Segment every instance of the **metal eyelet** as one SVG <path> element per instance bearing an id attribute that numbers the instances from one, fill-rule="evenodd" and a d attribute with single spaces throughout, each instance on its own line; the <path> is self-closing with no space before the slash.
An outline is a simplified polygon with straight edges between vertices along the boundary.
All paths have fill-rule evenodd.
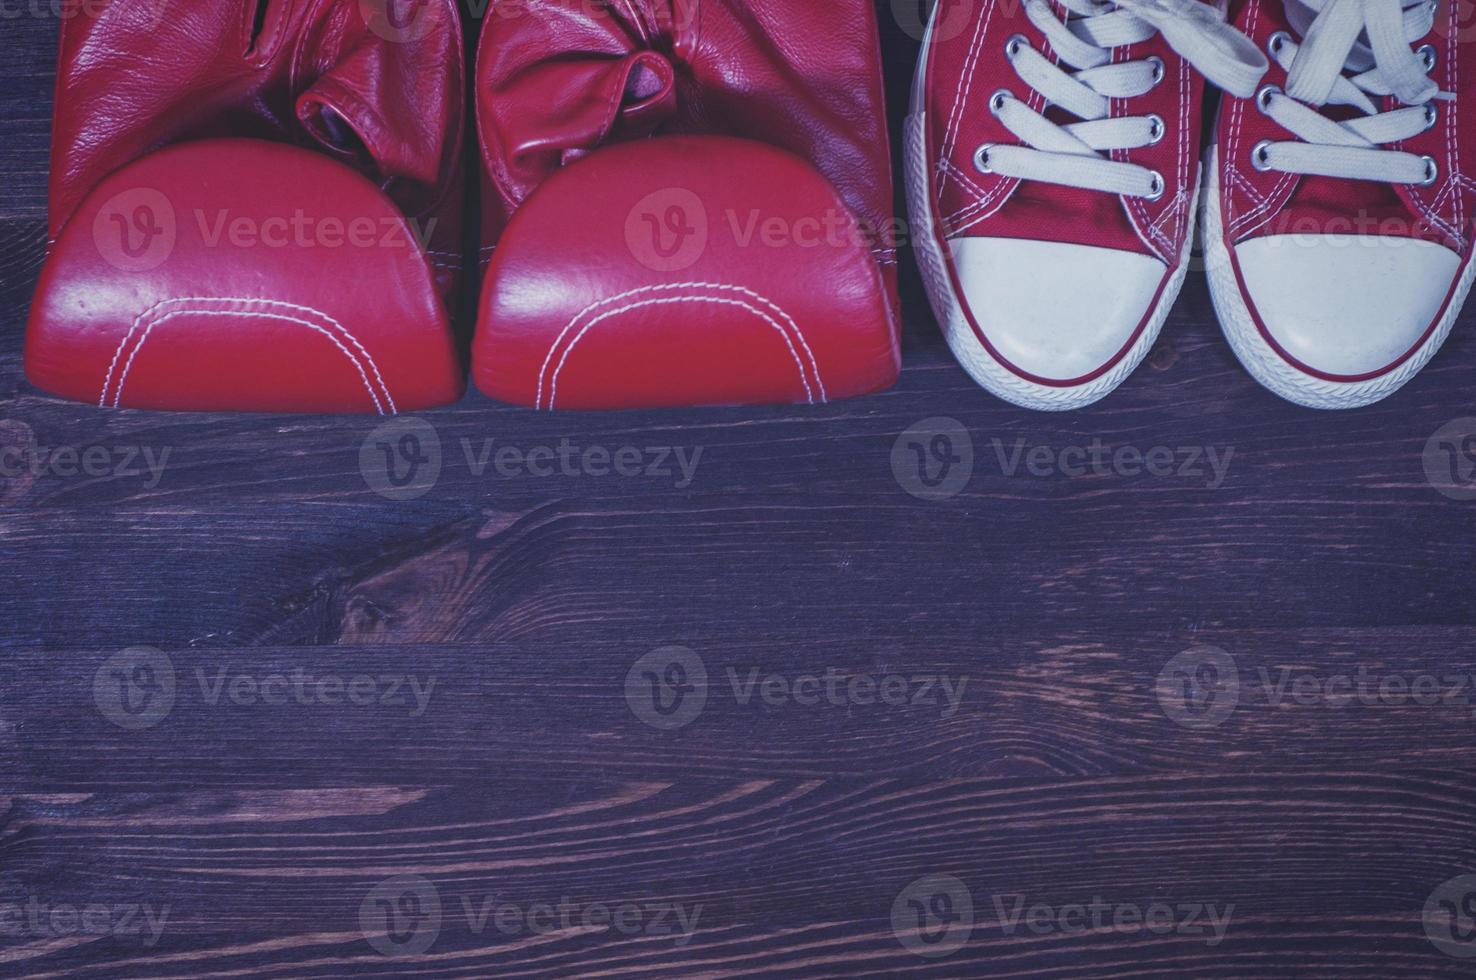
<path id="1" fill-rule="evenodd" d="M 1435 183 L 1439 175 L 1439 169 L 1436 161 L 1430 156 L 1426 155 L 1422 157 L 1425 165 L 1425 177 L 1419 182 L 1419 186 L 1429 187 Z"/>
<path id="2" fill-rule="evenodd" d="M 1291 35 L 1284 31 L 1276 31 L 1268 38 L 1267 45 L 1268 52 L 1273 58 L 1280 53 L 1285 44 L 1292 40 Z"/>
<path id="3" fill-rule="evenodd" d="M 1438 108 L 1434 102 L 1430 102 L 1424 106 L 1425 126 L 1426 131 L 1433 128 L 1438 123 Z"/>
<path id="4" fill-rule="evenodd" d="M 1152 171 L 1150 177 L 1149 194 L 1145 196 L 1145 200 L 1154 201 L 1160 199 L 1163 195 L 1166 187 L 1164 179 L 1159 171 Z"/>
<path id="5" fill-rule="evenodd" d="M 1166 129 L 1163 119 L 1156 113 L 1148 116 L 1150 127 L 1150 140 L 1148 145 L 1154 145 L 1160 142 L 1165 135 Z"/>
<path id="6" fill-rule="evenodd" d="M 1259 110 L 1264 114 L 1268 113 L 1270 108 L 1272 95 L 1281 94 L 1282 90 L 1279 86 L 1268 84 L 1260 88 L 1257 93 L 1255 99 Z"/>
<path id="7" fill-rule="evenodd" d="M 1420 58 L 1424 66 L 1427 73 L 1433 70 L 1436 66 L 1438 54 L 1433 45 L 1427 44 L 1422 44 L 1415 52 Z"/>
<path id="8" fill-rule="evenodd" d="M 1008 38 L 1005 44 L 1004 49 L 1005 54 L 1008 59 L 1012 59 L 1018 55 L 1021 50 L 1029 44 L 1029 40 L 1022 34 L 1016 33 Z"/>
<path id="9" fill-rule="evenodd" d="M 993 144 L 983 144 L 976 151 L 973 157 L 973 164 L 976 170 L 983 174 L 992 174 L 993 170 L 988 166 L 988 156 Z"/>
<path id="10" fill-rule="evenodd" d="M 1163 80 L 1166 71 L 1165 64 L 1161 57 L 1154 55 L 1146 59 L 1153 68 L 1153 84 L 1155 85 Z"/>
<path id="11" fill-rule="evenodd" d="M 1270 169 L 1269 152 L 1271 141 L 1264 140 L 1257 143 L 1251 150 L 1251 164 L 1256 171 L 1264 172 Z"/>
<path id="12" fill-rule="evenodd" d="M 997 116 L 1000 111 L 1002 110 L 1006 100 L 1014 97 L 1011 91 L 1002 88 L 992 94 L 988 103 L 991 113 Z"/>

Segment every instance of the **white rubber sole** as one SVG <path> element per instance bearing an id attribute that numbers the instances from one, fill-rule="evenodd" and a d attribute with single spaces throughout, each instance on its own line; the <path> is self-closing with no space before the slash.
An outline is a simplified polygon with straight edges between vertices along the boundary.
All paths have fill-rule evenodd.
<path id="1" fill-rule="evenodd" d="M 1305 407 L 1323 410 L 1341 410 L 1367 406 L 1388 397 L 1409 382 L 1431 359 L 1446 340 L 1458 317 L 1476 277 L 1476 262 L 1467 262 L 1439 325 L 1414 356 L 1386 375 L 1360 382 L 1337 382 L 1315 377 L 1290 364 L 1271 347 L 1262 336 L 1240 290 L 1228 248 L 1224 245 L 1216 146 L 1211 146 L 1205 157 L 1207 197 L 1204 222 L 1205 252 L 1210 294 L 1223 333 L 1240 363 L 1261 385 L 1286 400 Z"/>
<path id="2" fill-rule="evenodd" d="M 1066 411 L 1086 407 L 1114 391 L 1141 364 L 1157 339 L 1187 275 L 1195 233 L 1194 208 L 1190 209 L 1189 225 L 1177 265 L 1163 289 L 1142 333 L 1121 360 L 1109 371 L 1087 383 L 1067 387 L 1038 384 L 1022 377 L 994 357 L 976 336 L 950 278 L 940 228 L 934 223 L 925 139 L 924 96 L 926 89 L 925 73 L 936 12 L 936 7 L 924 40 L 911 94 L 911 105 L 904 132 L 904 174 L 915 252 L 930 302 L 948 346 L 960 364 L 979 385 L 1001 399 L 1021 407 L 1043 411 Z M 974 311 L 977 316 L 988 311 Z"/>

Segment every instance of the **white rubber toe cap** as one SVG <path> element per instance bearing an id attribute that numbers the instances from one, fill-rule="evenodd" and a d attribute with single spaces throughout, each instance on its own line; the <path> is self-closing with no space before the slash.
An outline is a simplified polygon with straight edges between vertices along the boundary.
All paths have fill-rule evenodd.
<path id="1" fill-rule="evenodd" d="M 1340 377 L 1357 377 L 1381 372 L 1409 351 L 1437 318 L 1461 265 L 1459 256 L 1441 245 L 1416 239 L 1341 235 L 1276 235 L 1253 239 L 1236 246 L 1235 252 L 1250 307 L 1279 346 L 1298 362 L 1325 374 Z"/>
<path id="2" fill-rule="evenodd" d="M 964 237 L 950 241 L 953 261 L 973 319 L 1000 355 L 1018 370 L 1052 381 L 1070 381 L 1098 372 L 1123 350 L 1150 311 L 1169 269 L 1154 257 L 1118 250 L 1064 243 L 1016 239 Z"/>

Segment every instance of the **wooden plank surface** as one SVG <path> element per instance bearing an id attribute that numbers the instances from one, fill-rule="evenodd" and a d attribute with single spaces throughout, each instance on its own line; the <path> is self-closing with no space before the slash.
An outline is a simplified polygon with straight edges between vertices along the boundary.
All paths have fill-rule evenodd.
<path id="1" fill-rule="evenodd" d="M 104 413 L 32 390 L 20 370 L 26 311 L 44 251 L 46 156 L 55 17 L 8 19 L 0 59 L 0 447 L 32 447 L 38 470 L 0 476 L 0 976 L 382 976 L 1471 977 L 1471 919 L 1441 911 L 1471 894 L 1476 866 L 1476 590 L 1471 589 L 1476 513 L 1435 433 L 1476 410 L 1476 318 L 1467 313 L 1432 366 L 1394 399 L 1358 412 L 1316 415 L 1279 402 L 1244 375 L 1217 332 L 1202 278 L 1192 275 L 1148 364 L 1102 405 L 1065 416 L 1026 414 L 987 397 L 956 367 L 939 338 L 904 252 L 905 374 L 888 394 L 816 409 L 776 408 L 540 416 L 469 394 L 460 405 L 420 416 L 422 447 L 439 446 L 439 476 L 412 500 L 377 492 L 375 420 Z M 970 473 L 951 495 L 922 500 L 915 453 L 952 424 L 968 432 Z M 916 42 L 882 4 L 894 118 L 899 118 Z M 598 464 L 625 451 L 641 463 L 624 476 Z M 1093 450 L 1118 464 L 1076 471 Z"/>

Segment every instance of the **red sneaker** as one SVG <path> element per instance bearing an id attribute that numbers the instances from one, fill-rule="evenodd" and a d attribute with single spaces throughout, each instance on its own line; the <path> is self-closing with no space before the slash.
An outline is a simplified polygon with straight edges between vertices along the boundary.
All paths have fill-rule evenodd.
<path id="1" fill-rule="evenodd" d="M 1476 132 L 1471 109 L 1455 99 L 1476 77 L 1476 57 L 1459 36 L 1459 4 L 1417 0 L 1246 0 L 1236 24 L 1269 52 L 1274 63 L 1254 98 L 1227 97 L 1220 109 L 1216 151 L 1211 154 L 1206 234 L 1211 290 L 1223 330 L 1240 361 L 1262 385 L 1288 400 L 1313 408 L 1351 408 L 1378 401 L 1402 387 L 1429 361 L 1447 337 L 1472 285 L 1471 210 L 1476 201 L 1476 181 L 1462 169 L 1462 159 L 1476 162 Z"/>
<path id="2" fill-rule="evenodd" d="M 1001 398 L 1026 407 L 1057 411 L 1085 406 L 1110 393 L 1144 360 L 1188 271 L 1199 185 L 1200 120 L 1205 78 L 1244 96 L 1252 95 L 1267 66 L 1264 55 L 1210 6 L 1190 0 L 1078 0 L 975 3 L 940 0 L 933 13 L 915 81 L 905 149 L 909 196 L 919 259 L 935 311 L 952 350 L 976 381 Z"/>

